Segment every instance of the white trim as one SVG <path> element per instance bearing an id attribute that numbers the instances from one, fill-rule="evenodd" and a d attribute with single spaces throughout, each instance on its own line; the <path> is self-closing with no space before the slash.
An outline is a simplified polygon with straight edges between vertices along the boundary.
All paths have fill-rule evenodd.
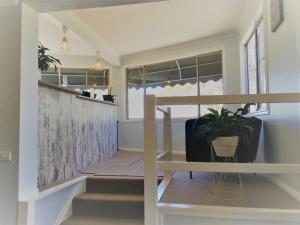
<path id="1" fill-rule="evenodd" d="M 71 180 L 56 186 L 50 188 L 40 192 L 36 197 L 34 200 L 36 201 L 47 197 L 59 191 L 76 184 L 82 182 L 86 180 L 89 176 L 81 176 L 76 178 L 75 178 Z"/>
<path id="2" fill-rule="evenodd" d="M 157 136 L 155 118 L 155 109 L 156 99 L 154 95 L 150 95 L 144 97 L 144 148 L 144 197 L 145 201 L 144 208 L 145 215 L 144 220 L 144 225 L 153 225 L 158 223 L 157 210 L 156 208 L 158 192 L 157 181 L 157 175 L 155 171 L 156 164 L 155 164 L 157 153 L 156 149 L 157 145 Z"/>
<path id="3" fill-rule="evenodd" d="M 172 179 L 170 178 L 166 178 L 168 179 L 163 179 L 161 183 L 159 184 L 158 189 L 158 194 L 157 201 L 159 202 L 164 193 L 168 186 L 171 182 Z"/>
<path id="4" fill-rule="evenodd" d="M 143 153 L 144 151 L 144 149 L 138 148 L 132 148 L 122 147 L 117 148 L 120 150 L 118 151 L 124 151 L 135 152 L 139 152 Z"/>
<path id="5" fill-rule="evenodd" d="M 242 95 L 226 95 L 204 96 L 193 96 L 171 97 L 156 97 L 156 105 L 188 105 L 209 104 L 207 105 L 214 104 L 231 104 L 256 103 L 300 103 L 300 93 L 277 93 L 275 94 L 264 94 Z"/>
<path id="6" fill-rule="evenodd" d="M 300 174 L 300 164 L 282 164 L 260 163 L 220 163 L 198 162 L 194 162 L 172 161 L 156 161 L 156 167 L 158 171 L 162 170 L 163 171 L 173 171 L 171 170 L 180 171 L 194 171 L 209 172 L 213 172 L 244 173 L 280 174 Z"/>
<path id="7" fill-rule="evenodd" d="M 295 199 L 300 202 L 300 192 L 299 192 L 289 185 L 281 180 L 281 179 L 278 178 L 273 176 L 272 177 L 268 176 L 265 177 L 268 179 L 281 189 Z"/>
<path id="8" fill-rule="evenodd" d="M 77 185 L 71 192 L 68 197 L 64 203 L 63 207 L 55 221 L 54 225 L 59 225 L 65 220 L 71 217 L 72 215 L 72 202 L 75 196 L 76 196 L 84 192 L 86 188 L 85 183 L 79 183 L 75 184 Z"/>
<path id="9" fill-rule="evenodd" d="M 144 150 L 145 149 L 138 148 L 134 148 L 122 147 L 117 148 L 120 150 L 118 151 L 125 151 L 138 152 L 142 152 L 143 154 Z M 186 154 L 185 149 L 179 149 L 175 150 L 177 149 L 174 150 L 173 148 L 172 153 L 174 155 L 178 155 L 182 156 Z M 164 151 L 161 149 L 156 150 L 159 152 L 160 152 Z"/>
<path id="10" fill-rule="evenodd" d="M 215 206 L 195 205 L 183 204 L 161 203 L 157 204 L 158 211 L 163 214 L 168 215 L 193 216 L 206 217 L 213 218 L 242 219 L 270 221 L 275 221 L 296 222 L 300 221 L 300 209 L 279 209 L 257 208 L 235 207 Z"/>

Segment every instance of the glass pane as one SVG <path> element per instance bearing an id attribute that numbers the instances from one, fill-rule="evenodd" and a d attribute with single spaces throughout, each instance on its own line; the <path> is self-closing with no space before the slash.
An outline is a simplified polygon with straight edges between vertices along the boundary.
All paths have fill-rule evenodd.
<path id="1" fill-rule="evenodd" d="M 109 70 L 100 70 L 102 71 L 94 70 L 88 70 L 87 73 L 88 86 L 91 87 L 95 88 L 98 87 L 108 87 L 109 83 Z"/>
<path id="2" fill-rule="evenodd" d="M 128 87 L 138 87 L 138 88 L 142 87 L 144 78 L 143 77 L 143 68 L 136 68 L 134 69 L 128 69 L 127 72 L 127 81 Z"/>
<path id="3" fill-rule="evenodd" d="M 179 70 L 177 69 L 173 69 L 171 70 L 167 70 L 158 72 L 146 73 L 146 83 L 149 84 L 156 84 L 168 82 L 173 81 L 179 81 L 180 79 Z"/>
<path id="4" fill-rule="evenodd" d="M 267 93 L 267 86 L 266 79 L 266 75 L 265 60 L 261 60 L 263 61 L 260 61 L 258 67 L 259 65 L 259 92 L 263 94 Z"/>
<path id="5" fill-rule="evenodd" d="M 41 79 L 42 77 L 42 81 L 44 81 L 59 85 L 59 76 L 57 75 L 48 75 L 42 74 Z"/>
<path id="6" fill-rule="evenodd" d="M 167 85 L 166 85 L 162 87 L 162 86 L 153 87 L 149 86 L 146 88 L 146 94 L 148 95 L 153 94 L 159 97 L 183 96 L 197 96 L 197 83 L 192 83 L 178 84 L 174 85 L 171 83 Z M 196 106 L 171 106 L 171 108 L 172 118 L 173 118 L 196 117 L 198 113 L 198 106 L 194 105 Z M 162 114 L 161 113 L 157 113 L 157 118 L 162 118 Z"/>
<path id="7" fill-rule="evenodd" d="M 264 21 L 261 21 L 258 27 L 257 28 L 257 40 L 258 62 L 259 62 L 265 59 L 265 30 Z"/>
<path id="8" fill-rule="evenodd" d="M 257 61 L 256 42 L 256 36 L 257 35 L 253 34 L 250 39 L 246 46 L 247 50 L 247 62 L 248 86 L 248 90 L 249 94 L 256 94 L 258 93 L 258 89 L 257 70 Z"/>
<path id="9" fill-rule="evenodd" d="M 196 66 L 196 57 L 188 57 L 190 58 L 186 58 L 180 59 L 178 60 L 178 64 L 179 64 L 181 68 L 189 67 L 194 66 Z"/>
<path id="10" fill-rule="evenodd" d="M 77 75 L 75 76 L 69 75 L 71 76 L 67 76 L 68 81 L 68 85 L 81 85 L 85 86 L 86 81 L 86 77 L 82 75 L 81 76 Z"/>
<path id="11" fill-rule="evenodd" d="M 210 80 L 206 82 L 201 82 L 201 79 L 200 82 L 200 94 L 201 96 L 206 95 L 223 95 L 223 81 L 221 76 L 218 80 L 214 81 L 215 80 Z M 209 112 L 206 110 L 209 108 L 213 108 L 219 111 L 222 107 L 224 105 L 201 105 L 200 108 L 200 114 L 203 115 Z"/>
<path id="12" fill-rule="evenodd" d="M 199 65 L 213 62 L 218 62 L 222 61 L 222 51 L 218 51 L 220 52 L 216 52 L 212 53 L 199 56 L 198 57 L 198 63 Z"/>
<path id="13" fill-rule="evenodd" d="M 222 62 L 214 62 L 210 63 L 204 64 L 199 64 L 199 77 L 208 76 L 218 75 L 222 74 Z"/>
<path id="14" fill-rule="evenodd" d="M 131 87 L 132 88 L 128 88 L 128 117 L 131 119 L 143 118 L 144 116 L 144 90 L 143 88 L 139 88 Z"/>
<path id="15" fill-rule="evenodd" d="M 98 87 L 100 86 L 105 87 L 103 86 L 108 86 L 108 81 L 106 77 L 93 76 L 89 76 L 88 79 L 88 86 Z"/>
<path id="16" fill-rule="evenodd" d="M 179 69 L 178 68 L 176 61 L 174 61 L 176 60 L 172 61 L 160 63 L 155 64 L 146 66 L 145 71 L 146 69 L 146 73 L 160 72 L 163 71 L 175 69 Z"/>
<path id="17" fill-rule="evenodd" d="M 197 79 L 197 67 L 195 66 L 190 66 L 192 67 L 187 67 L 181 68 L 181 73 L 182 79 Z"/>
<path id="18" fill-rule="evenodd" d="M 128 115 L 129 119 L 134 119 L 143 118 L 144 116 L 143 105 L 144 107 L 144 98 L 143 79 L 144 81 L 143 74 L 143 69 L 144 68 L 140 67 L 139 68 L 129 69 L 127 71 L 127 81 L 128 93 L 127 104 Z"/>
<path id="19" fill-rule="evenodd" d="M 61 71 L 61 75 L 84 75 L 85 77 L 86 73 L 86 69 L 74 68 L 61 68 L 60 71 Z"/>

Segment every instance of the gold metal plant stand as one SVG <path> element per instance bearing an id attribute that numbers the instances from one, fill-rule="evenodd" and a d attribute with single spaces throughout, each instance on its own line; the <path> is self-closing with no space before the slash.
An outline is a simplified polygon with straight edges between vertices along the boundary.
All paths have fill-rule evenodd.
<path id="1" fill-rule="evenodd" d="M 243 198 L 244 198 L 244 189 L 242 181 L 241 173 L 237 173 L 237 181 L 239 185 L 239 191 L 237 192 L 229 190 L 225 190 L 224 185 L 225 187 L 226 173 L 213 173 L 213 194 L 214 198 L 225 200 L 239 200 Z M 224 163 L 228 163 L 232 162 L 234 163 L 238 163 L 238 159 L 236 153 L 231 157 L 224 157 Z M 212 162 L 216 162 L 216 159 L 214 153 L 215 151 L 212 144 L 211 145 L 211 158 Z M 225 193 L 230 193 L 239 197 L 227 198 L 222 195 Z"/>

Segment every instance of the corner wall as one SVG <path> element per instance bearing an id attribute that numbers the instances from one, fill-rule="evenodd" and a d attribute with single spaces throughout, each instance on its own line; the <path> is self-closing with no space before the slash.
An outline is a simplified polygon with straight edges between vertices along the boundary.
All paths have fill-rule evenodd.
<path id="1" fill-rule="evenodd" d="M 267 35 L 268 51 L 269 87 L 270 93 L 300 92 L 300 17 L 299 13 L 300 9 L 300 0 L 284 0 L 284 21 L 275 33 L 271 32 L 270 27 L 270 0 L 266 0 L 266 5 L 268 30 Z M 270 116 L 265 118 L 265 144 L 267 161 L 274 163 L 300 163 L 300 153 L 299 149 L 300 143 L 300 104 L 272 104 L 270 110 Z M 280 179 L 295 189 L 300 191 L 300 183 L 299 176 L 293 175 L 281 175 Z"/>
<path id="2" fill-rule="evenodd" d="M 37 184 L 37 172 L 38 132 L 38 78 L 37 74 L 39 73 L 37 60 L 38 56 L 38 45 L 37 47 L 38 39 L 37 35 L 38 33 L 38 13 L 26 5 L 22 3 L 22 20 L 21 49 L 21 68 L 20 91 L 20 132 L 19 141 L 20 139 L 19 156 L 20 160 L 19 165 L 19 201 L 26 201 L 32 198 L 38 193 Z"/>
<path id="3" fill-rule="evenodd" d="M 19 147 L 19 129 L 20 107 L 20 73 L 21 51 L 21 6 L 20 4 L 16 6 L 12 3 L 5 6 L 0 6 L 0 29 L 1 33 L 0 38 L 0 66 L 1 70 L 0 81 L 0 151 L 10 151 L 12 154 L 12 162 L 0 162 L 0 178 L 1 182 L 0 187 L 0 225 L 17 225 L 18 193 L 18 181 Z"/>

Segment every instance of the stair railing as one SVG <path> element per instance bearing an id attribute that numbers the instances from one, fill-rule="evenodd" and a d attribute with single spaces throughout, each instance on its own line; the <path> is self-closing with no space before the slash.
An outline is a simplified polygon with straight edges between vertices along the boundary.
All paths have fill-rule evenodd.
<path id="1" fill-rule="evenodd" d="M 196 105 L 227 104 L 262 103 L 300 103 L 300 93 L 280 93 L 278 94 L 237 95 L 203 96 L 164 97 L 156 97 L 153 95 L 148 95 L 144 96 L 144 156 L 145 166 L 144 170 L 145 212 L 145 225 L 156 225 L 161 224 L 161 219 L 158 212 L 159 201 L 164 192 L 171 181 L 172 177 L 171 171 L 188 171 L 211 172 L 253 173 L 264 174 L 300 174 L 300 164 L 284 164 L 262 163 L 217 163 L 172 161 L 172 145 L 171 116 L 170 109 L 165 110 L 160 106 L 171 105 Z M 158 155 L 157 150 L 157 135 L 156 120 L 155 113 L 159 106 L 158 110 L 164 113 L 164 152 Z M 160 171 L 164 171 L 165 178 L 158 187 L 157 185 L 158 181 L 157 174 Z"/>

